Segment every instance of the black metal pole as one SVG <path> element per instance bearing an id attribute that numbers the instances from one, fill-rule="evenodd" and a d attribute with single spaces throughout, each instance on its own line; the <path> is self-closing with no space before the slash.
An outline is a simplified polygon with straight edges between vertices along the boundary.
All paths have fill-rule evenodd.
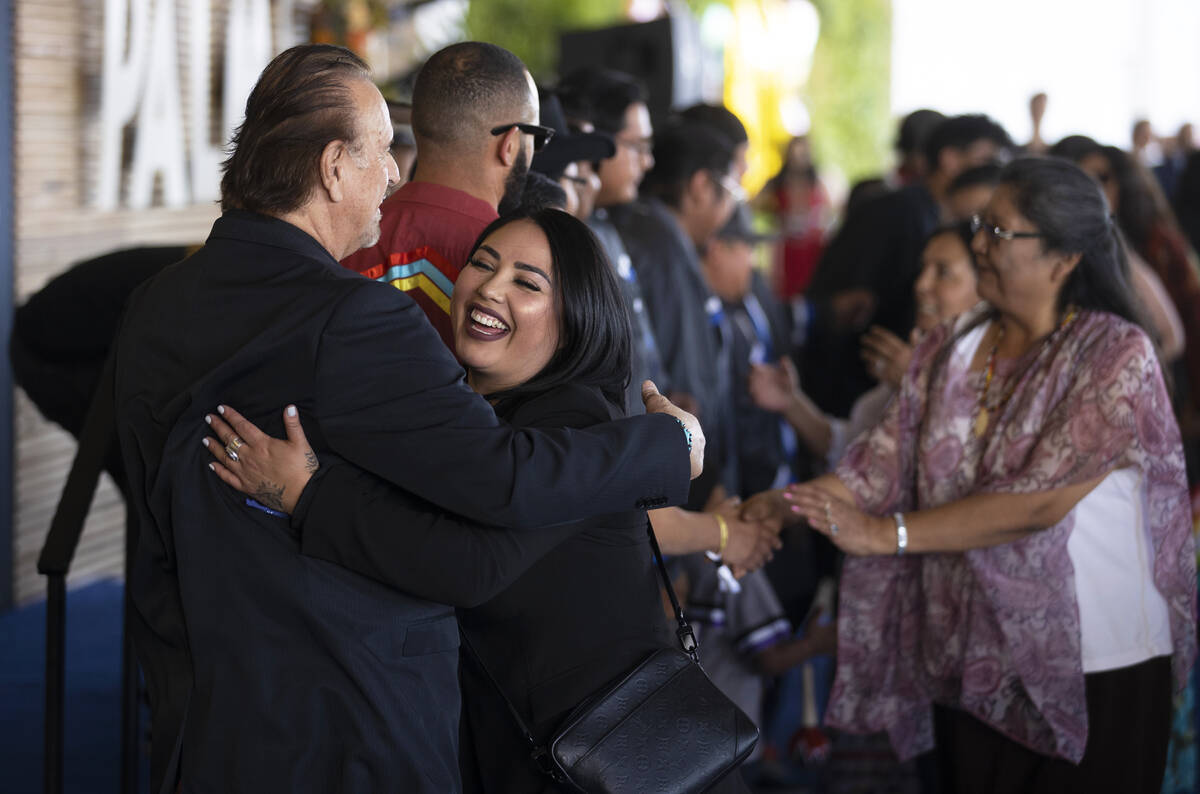
<path id="1" fill-rule="evenodd" d="M 65 667 L 65 575 L 58 573 L 48 575 L 48 594 L 46 618 L 46 657 L 44 751 L 44 794 L 61 794 L 63 782 L 63 723 Z"/>
<path id="2" fill-rule="evenodd" d="M 123 602 L 122 641 L 122 710 L 121 791 L 127 794 L 137 794 L 138 786 L 140 751 L 140 686 L 137 663 L 133 648 L 130 630 L 132 604 L 129 595 L 128 584 L 130 580 L 131 567 L 137 540 L 137 530 L 134 516 L 130 509 L 126 522 L 124 580 L 126 584 Z"/>

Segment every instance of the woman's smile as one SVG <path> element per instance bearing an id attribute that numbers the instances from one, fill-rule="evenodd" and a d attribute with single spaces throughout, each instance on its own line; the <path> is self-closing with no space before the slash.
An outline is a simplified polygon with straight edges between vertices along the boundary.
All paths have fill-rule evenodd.
<path id="1" fill-rule="evenodd" d="M 457 355 L 468 372 L 468 383 L 480 393 L 490 394 L 513 388 L 529 380 L 546 366 L 557 349 L 559 334 L 558 302 L 555 293 L 555 267 L 546 235 L 535 222 L 525 219 L 509 223 L 494 230 L 475 250 L 457 280 L 451 302 L 451 322 L 454 329 Z"/>
<path id="2" fill-rule="evenodd" d="M 469 309 L 469 321 L 464 330 L 470 337 L 483 341 L 493 341 L 501 338 L 510 333 L 510 326 L 497 313 L 488 310 L 476 304 L 470 304 Z"/>

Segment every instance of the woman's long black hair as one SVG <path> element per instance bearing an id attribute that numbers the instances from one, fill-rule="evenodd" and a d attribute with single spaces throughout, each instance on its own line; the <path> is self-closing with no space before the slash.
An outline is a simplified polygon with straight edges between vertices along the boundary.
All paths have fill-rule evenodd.
<path id="1" fill-rule="evenodd" d="M 597 387 L 613 405 L 624 411 L 625 395 L 631 372 L 631 325 L 617 278 L 600 243 L 583 222 L 558 209 L 546 208 L 531 211 L 523 209 L 502 216 L 483 230 L 472 248 L 472 253 L 495 231 L 517 221 L 528 220 L 536 224 L 547 237 L 554 270 L 554 294 L 559 326 L 559 347 L 544 368 L 527 381 L 504 391 L 484 396 L 495 401 L 504 401 L 537 395 L 572 382 Z"/>

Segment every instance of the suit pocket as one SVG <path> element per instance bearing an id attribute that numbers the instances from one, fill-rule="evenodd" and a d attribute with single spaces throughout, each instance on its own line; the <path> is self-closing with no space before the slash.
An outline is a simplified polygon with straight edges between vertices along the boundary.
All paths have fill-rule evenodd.
<path id="1" fill-rule="evenodd" d="M 453 615 L 421 624 L 409 626 L 403 642 L 403 656 L 417 656 L 449 651 L 456 651 L 459 645 L 459 633 L 457 620 Z"/>
<path id="2" fill-rule="evenodd" d="M 452 614 L 445 616 L 415 621 L 406 625 L 393 622 L 386 626 L 378 626 L 363 638 L 366 647 L 381 660 L 390 661 L 405 657 L 416 657 L 452 651 L 456 652 L 459 644 L 457 618 Z"/>

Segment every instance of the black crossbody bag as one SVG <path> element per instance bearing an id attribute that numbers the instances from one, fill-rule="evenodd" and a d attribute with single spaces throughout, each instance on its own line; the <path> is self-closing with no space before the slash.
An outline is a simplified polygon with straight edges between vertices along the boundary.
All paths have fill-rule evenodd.
<path id="1" fill-rule="evenodd" d="M 539 769 L 560 784 L 591 794 L 610 794 L 660 791 L 687 794 L 706 790 L 739 765 L 750 754 L 758 738 L 758 731 L 751 719 L 714 685 L 700 666 L 697 641 L 677 599 L 652 528 L 648 522 L 647 529 L 657 566 L 674 610 L 680 647 L 656 650 L 615 684 L 580 704 L 546 743 L 538 743 L 514 705 L 462 632 L 464 647 L 505 702 Z"/>

